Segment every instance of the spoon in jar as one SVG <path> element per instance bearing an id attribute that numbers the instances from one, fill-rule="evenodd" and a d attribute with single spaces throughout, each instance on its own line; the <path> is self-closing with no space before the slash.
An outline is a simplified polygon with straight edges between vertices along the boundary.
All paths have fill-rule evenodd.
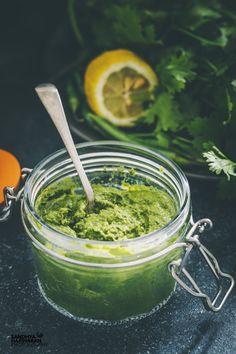
<path id="1" fill-rule="evenodd" d="M 80 159 L 77 152 L 74 142 L 71 135 L 64 111 L 59 93 L 56 87 L 52 84 L 40 84 L 35 89 L 41 101 L 49 114 L 57 129 L 71 158 L 82 184 L 88 202 L 88 206 L 90 210 L 94 207 L 94 199 L 95 199 L 93 190 L 84 169 Z"/>

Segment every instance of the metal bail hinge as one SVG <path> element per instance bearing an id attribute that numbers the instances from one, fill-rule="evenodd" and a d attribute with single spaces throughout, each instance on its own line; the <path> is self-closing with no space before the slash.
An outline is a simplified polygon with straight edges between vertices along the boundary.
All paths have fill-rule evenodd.
<path id="1" fill-rule="evenodd" d="M 21 173 L 21 177 L 23 186 L 17 191 L 14 188 L 10 187 L 6 187 L 4 190 L 4 204 L 2 208 L 0 210 L 0 222 L 2 222 L 7 221 L 10 217 L 12 213 L 15 203 L 19 200 L 20 200 L 23 194 L 24 188 L 24 183 L 27 177 L 32 170 L 33 169 L 26 168 L 22 168 Z"/>
<path id="2" fill-rule="evenodd" d="M 208 249 L 204 246 L 202 244 L 199 239 L 200 234 L 206 230 L 212 228 L 212 224 L 211 220 L 207 219 L 202 219 L 197 221 L 190 230 L 186 238 L 186 251 L 183 258 L 179 260 L 171 262 L 169 265 L 169 270 L 176 281 L 186 290 L 193 296 L 201 298 L 206 309 L 216 312 L 220 310 L 224 304 L 230 293 L 234 285 L 234 280 L 232 276 L 223 272 L 222 272 L 216 259 Z M 193 248 L 197 248 L 208 266 L 216 281 L 217 287 L 217 291 L 212 300 L 207 294 L 203 293 L 185 267 L 189 255 Z M 191 285 L 192 286 L 187 285 L 185 281 L 180 278 L 181 273 L 184 275 Z M 223 285 L 223 280 L 227 280 L 229 282 L 227 290 L 224 290 Z M 221 297 L 221 300 L 218 299 Z"/>

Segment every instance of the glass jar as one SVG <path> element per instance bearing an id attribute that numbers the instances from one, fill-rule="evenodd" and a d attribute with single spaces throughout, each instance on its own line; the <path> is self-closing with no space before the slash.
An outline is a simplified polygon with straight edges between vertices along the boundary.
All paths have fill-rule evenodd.
<path id="1" fill-rule="evenodd" d="M 41 161 L 32 171 L 26 181 L 22 203 L 22 218 L 25 229 L 31 240 L 38 278 L 39 287 L 46 300 L 59 311 L 68 316 L 81 321 L 96 323 L 119 323 L 144 317 L 154 312 L 168 300 L 175 289 L 177 281 L 195 296 L 202 297 L 215 312 L 223 303 L 216 307 L 216 303 L 200 291 L 185 268 L 186 259 L 191 249 L 198 243 L 198 247 L 206 256 L 206 260 L 213 264 L 210 253 L 200 243 L 197 233 L 201 232 L 211 223 L 206 219 L 193 225 L 191 210 L 190 191 L 186 177 L 177 165 L 162 155 L 151 150 L 130 144 L 106 141 L 102 142 L 85 143 L 77 145 L 77 150 L 90 181 L 98 183 L 108 183 L 113 178 L 116 184 L 120 183 L 118 168 L 122 166 L 122 176 L 129 179 L 129 183 L 153 185 L 166 191 L 174 200 L 177 212 L 174 218 L 164 227 L 149 234 L 137 238 L 120 241 L 96 241 L 71 237 L 57 231 L 46 224 L 37 214 L 34 207 L 37 196 L 47 186 L 66 177 L 74 177 L 76 173 L 71 160 L 65 150 L 60 150 Z M 192 284 L 192 288 L 183 283 L 179 275 L 185 270 Z M 230 281 L 230 286 L 222 302 L 226 299 L 233 285 L 233 279 L 229 275 L 225 275 Z M 129 171 L 135 169 L 135 174 L 131 177 Z"/>

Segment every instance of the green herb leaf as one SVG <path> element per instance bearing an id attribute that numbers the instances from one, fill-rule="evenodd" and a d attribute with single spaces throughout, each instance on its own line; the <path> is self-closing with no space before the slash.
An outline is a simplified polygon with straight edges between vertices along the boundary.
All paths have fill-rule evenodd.
<path id="1" fill-rule="evenodd" d="M 226 174 L 226 175 L 229 181 L 231 177 L 232 176 L 236 176 L 236 163 L 227 158 L 216 146 L 213 146 L 212 150 L 207 152 L 203 152 L 203 156 L 208 164 L 210 170 L 218 175 L 222 173 L 222 172 Z"/>
<path id="2" fill-rule="evenodd" d="M 121 43 L 125 43 L 129 42 L 134 43 L 136 42 L 145 44 L 150 43 L 155 43 L 155 26 L 152 24 L 145 25 L 143 21 L 142 12 L 137 10 L 136 8 L 129 5 L 119 6 L 115 5 L 112 9 L 112 15 L 114 19 L 113 27 L 114 33 L 117 37 Z"/>
<path id="3" fill-rule="evenodd" d="M 155 114 L 158 118 L 156 131 L 158 132 L 161 130 L 165 131 L 172 130 L 173 132 L 177 131 L 182 121 L 182 116 L 179 110 L 178 104 L 177 103 L 171 94 L 165 92 L 159 95 L 153 105 L 151 109 L 151 113 L 154 117 Z"/>
<path id="4" fill-rule="evenodd" d="M 188 132 L 193 136 L 201 135 L 205 135 L 202 133 L 207 133 L 207 128 L 209 123 L 207 118 L 205 117 L 196 117 L 189 122 L 188 121 L 187 128 Z"/>
<path id="5" fill-rule="evenodd" d="M 156 70 L 159 77 L 160 77 L 161 83 L 170 93 L 178 92 L 182 91 L 185 87 L 186 83 L 191 81 L 195 78 L 196 74 L 194 70 L 196 68 L 196 64 L 194 63 L 192 53 L 182 48 L 174 48 L 170 50 L 165 52 L 164 52 L 160 61 L 160 64 L 157 65 Z"/>

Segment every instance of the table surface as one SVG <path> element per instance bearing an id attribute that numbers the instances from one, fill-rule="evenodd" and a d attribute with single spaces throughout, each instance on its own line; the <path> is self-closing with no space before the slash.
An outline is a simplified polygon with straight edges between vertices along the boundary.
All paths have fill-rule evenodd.
<path id="1" fill-rule="evenodd" d="M 31 353 L 95 353 L 134 354 L 143 353 L 179 354 L 196 353 L 236 353 L 236 294 L 234 290 L 222 310 L 216 314 L 206 311 L 199 299 L 193 298 L 178 287 L 175 293 L 166 305 L 153 315 L 136 323 L 129 327 L 99 327 L 79 323 L 58 313 L 45 302 L 39 291 L 29 243 L 22 226 L 19 207 L 17 207 L 10 222 L 0 225 L 0 237 L 1 241 L 0 254 L 0 352 L 5 354 L 18 352 L 24 354 Z M 0 114 L 0 141 L 1 147 L 14 153 L 23 167 L 33 167 L 45 156 L 62 147 L 60 138 L 32 89 L 38 83 L 48 78 L 39 66 L 38 51 L 31 55 L 27 55 L 27 61 L 22 55 L 20 71 L 12 64 L 13 70 L 4 70 L 0 91 L 2 102 Z M 216 256 L 223 269 L 236 277 L 236 242 L 235 238 L 236 222 L 235 205 L 219 201 L 216 190 L 216 183 L 190 180 L 194 220 L 208 216 L 214 223 L 214 229 L 202 237 L 203 242 Z M 20 348 L 10 346 L 11 335 L 43 333 L 44 346 L 25 346 Z M 212 286 L 210 274 L 204 266 L 197 254 L 194 254 L 189 265 L 191 270 L 202 284 Z M 10 50 L 7 40 L 4 49 L 7 54 L 0 59 L 0 70 L 10 57 L 13 64 L 19 63 L 19 58 L 14 60 L 11 53 L 18 53 L 18 43 L 16 39 L 13 46 Z M 33 42 L 32 37 L 24 46 L 30 51 Z"/>

